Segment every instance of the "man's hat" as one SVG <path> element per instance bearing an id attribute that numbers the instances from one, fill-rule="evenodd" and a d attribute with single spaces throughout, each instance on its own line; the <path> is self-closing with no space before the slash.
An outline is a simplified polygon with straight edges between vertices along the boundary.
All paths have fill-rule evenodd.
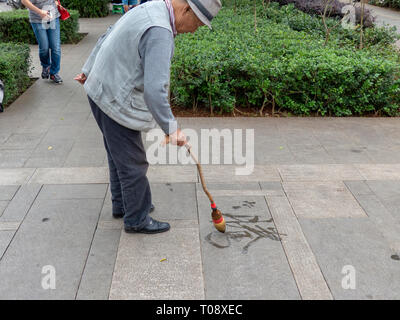
<path id="1" fill-rule="evenodd" d="M 221 4 L 220 0 L 186 0 L 198 18 L 206 25 L 211 29 L 212 29 L 211 24 L 212 19 L 216 16 L 221 8 L 222 4 Z"/>

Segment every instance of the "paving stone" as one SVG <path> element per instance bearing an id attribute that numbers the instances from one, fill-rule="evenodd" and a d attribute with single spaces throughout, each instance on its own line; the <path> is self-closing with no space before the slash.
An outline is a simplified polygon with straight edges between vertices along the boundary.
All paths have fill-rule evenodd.
<path id="1" fill-rule="evenodd" d="M 367 181 L 368 186 L 370 187 L 372 191 L 376 194 L 380 201 L 391 214 L 400 223 L 400 181 L 392 181 Z"/>
<path id="2" fill-rule="evenodd" d="M 29 158 L 31 156 L 32 150 L 19 150 L 8 149 L 4 150 L 0 150 L 0 168 L 19 168 L 23 167 L 26 162 Z"/>
<path id="3" fill-rule="evenodd" d="M 324 276 L 335 299 L 400 299 L 400 283 L 399 262 L 390 258 L 393 254 L 382 235 L 375 227 L 373 222 L 368 219 L 358 218 L 338 218 L 334 219 L 299 219 L 300 223 L 308 241 L 317 259 Z M 348 272 L 342 273 L 343 268 L 349 265 L 355 268 L 356 289 L 343 289 L 342 281 L 346 282 L 346 276 Z"/>
<path id="4" fill-rule="evenodd" d="M 282 185 L 282 183 L 277 181 L 261 181 L 260 184 L 261 189 L 266 192 L 266 195 L 273 196 L 283 196 L 285 195 L 284 192 Z"/>
<path id="5" fill-rule="evenodd" d="M 278 172 L 275 166 L 271 165 L 255 165 L 253 170 L 249 169 L 249 174 L 243 175 L 238 175 L 236 169 L 242 168 L 242 166 L 226 165 L 203 165 L 202 168 L 203 173 L 206 183 L 224 183 L 231 184 L 235 182 L 256 182 L 265 180 L 266 181 L 280 181 L 280 177 Z"/>
<path id="6" fill-rule="evenodd" d="M 20 222 L 1 222 L 0 220 L 0 231 L 15 231 L 19 228 L 20 224 Z"/>
<path id="7" fill-rule="evenodd" d="M 19 187 L 20 186 L 1 186 L 0 184 L 0 201 L 3 200 L 12 200 L 12 199 L 17 191 Z"/>
<path id="8" fill-rule="evenodd" d="M 211 213 L 209 200 L 198 190 L 198 205 L 200 224 L 200 238 L 201 242 L 205 285 L 206 299 L 299 299 L 300 297 L 279 238 L 285 235 L 278 235 L 273 221 L 270 214 L 264 197 L 251 196 L 241 197 L 215 197 L 216 204 L 223 213 L 227 224 L 227 230 L 223 235 L 214 229 L 211 220 Z"/>
<path id="9" fill-rule="evenodd" d="M 0 200 L 0 218 L 1 216 L 2 215 L 4 210 L 5 210 L 9 203 L 9 201 Z"/>
<path id="10" fill-rule="evenodd" d="M 67 185 L 44 185 L 37 199 L 46 199 L 50 200 L 65 199 L 104 199 L 107 190 L 108 184 L 69 184 Z"/>
<path id="11" fill-rule="evenodd" d="M 362 176 L 361 180 L 400 180 L 400 164 L 355 164 L 354 166 L 357 168 Z"/>
<path id="12" fill-rule="evenodd" d="M 92 148 L 94 147 L 76 147 L 74 146 L 71 151 L 66 158 L 65 162 L 63 166 L 66 167 L 93 167 L 97 166 L 99 167 L 103 166 L 104 161 L 106 157 L 106 152 L 104 147 Z"/>
<path id="13" fill-rule="evenodd" d="M 0 261 L 6 251 L 6 250 L 10 243 L 15 233 L 15 231 L 0 231 Z"/>
<path id="14" fill-rule="evenodd" d="M 364 180 L 360 174 L 356 168 L 352 165 L 336 164 L 328 164 L 312 165 L 280 165 L 277 167 L 281 176 L 283 181 L 331 181 L 354 180 Z"/>
<path id="15" fill-rule="evenodd" d="M 352 194 L 356 196 L 359 195 L 372 195 L 374 194 L 370 187 L 368 185 L 366 181 L 344 181 L 344 182 L 346 186 Z"/>
<path id="16" fill-rule="evenodd" d="M 297 217 L 310 218 L 346 217 L 366 217 L 366 215 L 353 196 L 346 187 L 343 182 L 337 181 L 331 181 L 327 182 L 283 182 L 284 189 Z"/>
<path id="17" fill-rule="evenodd" d="M 298 221 L 286 197 L 284 196 L 267 196 L 266 198 L 278 232 L 284 235 L 281 241 L 283 246 L 302 299 L 309 300 L 331 300 L 332 296 L 319 267 L 315 257 L 302 231 Z"/>
<path id="18" fill-rule="evenodd" d="M 21 168 L 17 169 L 0 169 L 0 185 L 20 185 L 28 182 L 28 181 L 31 177 L 35 171 L 35 169 L 31 168 Z"/>
<path id="19" fill-rule="evenodd" d="M 108 299 L 111 286 L 111 283 L 116 259 L 121 230 L 111 229 L 100 229 L 98 228 L 95 234 L 86 265 L 83 274 L 76 299 L 83 300 L 104 300 Z"/>
<path id="20" fill-rule="evenodd" d="M 81 200 L 40 200 L 36 201 L 21 225 L 6 253 L 0 263 L 0 299 L 74 299 L 76 294 L 97 222 L 103 200 L 97 199 L 83 199 Z M 54 266 L 56 273 L 56 289 L 44 290 L 41 285 L 43 277 L 42 268 L 48 265 Z"/>
<path id="21" fill-rule="evenodd" d="M 166 220 L 193 219 L 197 219 L 195 183 L 165 183 L 161 184 L 157 183 L 152 183 L 151 186 L 153 203 L 156 209 L 151 215 L 156 219 Z"/>
<path id="22" fill-rule="evenodd" d="M 6 142 L 1 145 L 0 144 L 0 149 L 34 149 L 39 143 L 43 136 L 42 134 L 18 134 L 14 133 L 8 138 Z"/>
<path id="23" fill-rule="evenodd" d="M 147 299 L 204 299 L 204 289 L 198 227 L 196 220 L 176 220 L 171 223 L 171 228 L 168 232 L 153 235 L 137 234 L 128 234 L 122 231 L 110 294 L 110 300 Z"/>
<path id="24" fill-rule="evenodd" d="M 197 172 L 195 166 L 187 165 L 180 166 L 160 165 L 154 166 L 149 166 L 147 174 L 148 178 L 150 182 L 159 183 L 185 182 L 197 182 Z"/>
<path id="25" fill-rule="evenodd" d="M 3 221 L 8 221 L 17 222 L 22 221 L 34 202 L 42 186 L 37 184 L 32 184 L 28 185 L 22 185 L 19 189 L 3 213 L 0 217 L 0 221 L 5 222 Z"/>
<path id="26" fill-rule="evenodd" d="M 43 140 L 33 152 L 29 158 L 25 163 L 25 167 L 45 168 L 54 167 L 59 167 L 63 166 L 67 156 L 71 150 L 73 145 L 73 140 L 61 140 L 47 141 Z"/>
<path id="27" fill-rule="evenodd" d="M 327 164 L 335 164 L 336 162 L 332 156 L 328 154 L 325 148 L 319 144 L 315 145 L 307 144 L 290 144 L 289 147 L 295 158 L 295 163 L 310 164 L 318 164 L 322 163 Z"/>
<path id="28" fill-rule="evenodd" d="M 31 183 L 50 184 L 78 184 L 101 183 L 109 183 L 108 168 L 100 167 L 83 167 L 81 168 L 41 168 L 37 169 L 35 173 L 29 182 Z"/>

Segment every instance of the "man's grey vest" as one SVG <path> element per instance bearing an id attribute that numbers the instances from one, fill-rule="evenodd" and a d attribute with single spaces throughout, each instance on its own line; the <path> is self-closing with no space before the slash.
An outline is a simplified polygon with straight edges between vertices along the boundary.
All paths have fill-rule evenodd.
<path id="1" fill-rule="evenodd" d="M 148 131 L 157 125 L 144 100 L 144 72 L 139 53 L 139 42 L 145 31 L 154 26 L 162 27 L 170 30 L 172 35 L 169 13 L 164 1 L 153 1 L 140 6 L 130 11 L 120 18 L 117 22 L 98 43 L 99 48 L 95 48 L 85 65 L 83 71 L 88 77 L 84 86 L 87 94 L 99 107 L 105 113 L 116 122 L 128 128 L 140 131 Z"/>

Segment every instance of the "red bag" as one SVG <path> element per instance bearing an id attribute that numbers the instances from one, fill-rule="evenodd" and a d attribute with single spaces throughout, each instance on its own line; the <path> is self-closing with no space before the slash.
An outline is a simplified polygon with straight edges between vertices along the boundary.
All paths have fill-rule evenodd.
<path id="1" fill-rule="evenodd" d="M 66 20 L 70 17 L 70 13 L 65 8 L 61 6 L 61 2 L 59 1 L 58 0 L 59 5 L 57 6 L 58 8 L 59 14 L 60 12 L 60 18 L 62 21 Z"/>

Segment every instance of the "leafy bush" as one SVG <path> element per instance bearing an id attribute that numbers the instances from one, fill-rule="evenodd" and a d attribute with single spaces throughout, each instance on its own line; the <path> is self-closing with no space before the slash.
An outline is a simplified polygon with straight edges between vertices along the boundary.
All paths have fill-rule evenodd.
<path id="1" fill-rule="evenodd" d="M 327 1 L 325 0 L 315 0 L 311 1 L 307 0 L 271 0 L 277 2 L 282 5 L 294 4 L 295 7 L 300 10 L 307 13 L 320 15 L 324 13 Z M 327 16 L 334 17 L 343 17 L 345 13 L 342 13 L 342 9 L 348 4 L 338 1 L 340 0 L 332 0 L 329 4 L 327 11 Z M 364 26 L 369 27 L 373 26 L 375 20 L 371 13 L 371 11 L 365 8 L 363 22 Z M 356 20 L 359 24 L 361 20 L 361 10 L 358 6 L 356 9 Z"/>
<path id="2" fill-rule="evenodd" d="M 109 13 L 108 3 L 111 2 L 108 0 L 84 0 L 86 1 L 78 0 L 61 0 L 62 6 L 69 9 L 78 10 L 81 17 L 106 17 Z"/>
<path id="3" fill-rule="evenodd" d="M 36 39 L 29 21 L 29 14 L 28 10 L 13 10 L 15 11 L 0 12 L 0 42 L 19 42 L 23 43 L 36 44 Z M 80 39 L 80 35 L 78 34 L 79 26 L 79 13 L 74 10 L 70 10 L 71 17 L 64 21 L 60 21 L 61 30 L 60 31 L 61 43 L 73 43 Z"/>
<path id="4" fill-rule="evenodd" d="M 5 86 L 5 94 L 3 103 L 6 105 L 11 101 L 12 101 L 23 91 L 27 88 L 30 83 L 30 78 L 28 77 L 30 61 L 30 53 L 29 46 L 25 44 L 0 43 L 0 78 L 3 82 Z"/>
<path id="5" fill-rule="evenodd" d="M 398 114 L 400 103 L 399 56 L 391 50 L 376 50 L 384 47 L 381 42 L 387 41 L 382 37 L 374 43 L 370 43 L 370 49 L 357 50 L 351 37 L 342 40 L 342 33 L 355 31 L 338 31 L 332 34 L 333 41 L 324 46 L 324 36 L 309 29 L 306 24 L 302 27 L 293 27 L 294 18 L 286 14 L 294 10 L 293 5 L 280 8 L 272 4 L 264 12 L 262 6 L 258 7 L 257 33 L 254 29 L 254 8 L 238 7 L 236 15 L 231 8 L 224 8 L 213 22 L 215 33 L 202 28 L 195 34 L 180 35 L 177 40 L 171 75 L 171 88 L 175 104 L 188 107 L 195 106 L 212 109 L 216 112 L 232 112 L 236 106 L 260 107 L 267 105 L 299 115 L 308 115 L 313 113 L 338 116 L 359 115 L 378 112 L 390 115 Z M 317 20 L 310 20 L 318 27 Z"/>
<path id="6" fill-rule="evenodd" d="M 369 3 L 374 5 L 386 7 L 396 8 L 400 8 L 400 0 L 370 0 Z"/>

